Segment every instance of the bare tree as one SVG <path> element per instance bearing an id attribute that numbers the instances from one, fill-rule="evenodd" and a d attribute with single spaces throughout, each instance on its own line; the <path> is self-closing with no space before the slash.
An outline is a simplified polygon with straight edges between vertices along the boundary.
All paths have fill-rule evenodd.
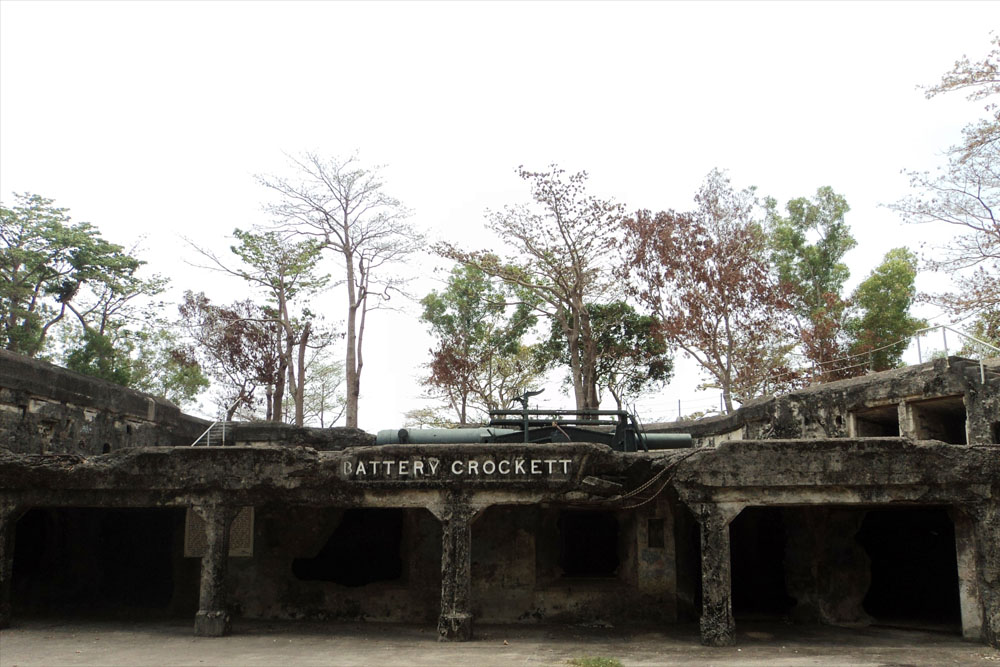
<path id="1" fill-rule="evenodd" d="M 577 409 L 597 409 L 600 401 L 597 385 L 597 351 L 586 303 L 604 301 L 616 288 L 607 259 L 612 250 L 624 217 L 622 205 L 586 194 L 586 171 L 567 176 L 563 170 L 554 165 L 545 172 L 532 172 L 519 167 L 518 175 L 530 183 L 535 209 L 517 205 L 489 215 L 487 224 L 517 255 L 502 261 L 490 251 L 465 251 L 448 244 L 440 244 L 435 249 L 444 256 L 467 265 L 475 266 L 484 273 L 533 294 L 539 312 L 557 323 L 567 342 L 570 371 Z"/>
<path id="2" fill-rule="evenodd" d="M 316 239 L 322 248 L 335 254 L 342 264 L 347 297 L 345 374 L 346 378 L 346 426 L 356 428 L 361 374 L 364 362 L 363 345 L 367 314 L 383 305 L 405 282 L 393 268 L 422 246 L 423 237 L 406 222 L 410 212 L 398 201 L 385 193 L 378 168 L 365 169 L 356 157 L 323 159 L 313 153 L 290 159 L 297 172 L 295 178 L 257 177 L 261 184 L 278 194 L 278 200 L 267 207 L 284 229 Z"/>
<path id="3" fill-rule="evenodd" d="M 890 206 L 907 222 L 945 224 L 951 227 L 954 234 L 944 247 L 935 249 L 924 261 L 927 268 L 952 275 L 957 288 L 954 292 L 928 297 L 958 315 L 977 315 L 981 318 L 1000 309 L 1000 216 L 996 213 L 1000 205 L 1000 109 L 994 100 L 1000 93 L 1000 34 L 992 38 L 993 49 L 981 61 L 975 61 L 963 56 L 937 85 L 925 89 L 928 97 L 955 91 L 964 92 L 970 101 L 990 100 L 985 106 L 987 116 L 964 127 L 962 143 L 949 148 L 947 164 L 935 173 L 909 172 L 911 186 L 918 192 Z"/>

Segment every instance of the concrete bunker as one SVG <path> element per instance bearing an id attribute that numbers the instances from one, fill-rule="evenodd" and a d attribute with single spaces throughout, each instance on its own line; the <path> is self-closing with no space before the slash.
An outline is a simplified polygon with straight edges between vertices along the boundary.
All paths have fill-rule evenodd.
<path id="1" fill-rule="evenodd" d="M 699 619 L 703 643 L 721 646 L 736 641 L 733 618 L 774 618 L 846 625 L 880 623 L 953 629 L 956 591 L 963 636 L 997 645 L 997 569 L 1000 462 L 996 445 L 999 377 L 955 358 L 819 386 L 749 404 L 732 414 L 692 424 L 661 424 L 660 432 L 694 433 L 697 437 L 676 450 L 620 451 L 594 442 L 373 444 L 367 433 L 240 424 L 231 431 L 234 446 L 190 447 L 207 425 L 137 395 L 75 376 L 73 392 L 52 396 L 66 372 L 0 355 L 0 425 L 6 443 L 0 446 L 0 628 L 11 624 L 10 601 L 19 610 L 49 614 L 75 605 L 80 613 L 192 614 L 197 636 L 226 634 L 231 617 L 434 622 L 440 639 L 469 639 L 475 622 L 663 623 Z M 202 549 L 186 558 L 185 514 L 204 524 Z M 251 507 L 250 541 L 232 536 Z M 925 608 L 905 596 L 913 580 L 920 580 Z M 931 554 L 917 560 L 924 540 Z"/>

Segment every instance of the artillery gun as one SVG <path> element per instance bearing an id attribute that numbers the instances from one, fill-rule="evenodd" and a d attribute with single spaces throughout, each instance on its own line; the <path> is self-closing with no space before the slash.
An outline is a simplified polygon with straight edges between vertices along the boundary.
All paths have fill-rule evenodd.
<path id="1" fill-rule="evenodd" d="M 541 393 L 537 391 L 526 393 L 516 399 L 522 406 L 520 410 L 490 410 L 490 423 L 482 427 L 446 429 L 391 429 L 378 431 L 376 445 L 403 444 L 540 443 L 577 442 L 589 442 L 609 445 L 614 451 L 625 452 L 688 448 L 692 446 L 691 434 L 684 433 L 644 433 L 634 414 L 619 410 L 582 410 L 528 409 L 528 399 Z"/>

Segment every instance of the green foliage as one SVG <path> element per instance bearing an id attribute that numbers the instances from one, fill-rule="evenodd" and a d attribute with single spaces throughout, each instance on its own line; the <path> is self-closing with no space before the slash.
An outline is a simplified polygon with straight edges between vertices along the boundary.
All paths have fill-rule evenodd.
<path id="1" fill-rule="evenodd" d="M 820 380 L 830 380 L 844 377 L 849 363 L 839 361 L 846 356 L 844 327 L 848 304 L 840 294 L 850 273 L 842 258 L 857 245 L 844 218 L 849 209 L 846 199 L 827 186 L 819 187 L 813 199 L 801 197 L 786 203 L 787 216 L 779 215 L 774 199 L 767 199 L 770 258 L 782 285 L 787 289 L 788 301 L 796 320 L 799 336 L 805 356 L 821 371 Z"/>
<path id="2" fill-rule="evenodd" d="M 537 378 L 539 372 L 522 341 L 525 334 L 535 326 L 537 319 L 533 312 L 535 301 L 531 291 L 495 281 L 474 263 L 454 266 L 443 292 L 432 291 L 421 300 L 423 311 L 420 320 L 427 324 L 436 341 L 425 384 L 452 408 L 460 424 L 468 423 L 471 410 L 485 411 L 509 407 L 513 398 L 523 393 Z"/>
<path id="3" fill-rule="evenodd" d="M 0 205 L 0 342 L 6 349 L 28 356 L 36 356 L 44 349 L 50 328 L 62 319 L 69 309 L 84 321 L 81 311 L 73 308 L 90 293 L 98 299 L 108 291 L 121 295 L 121 282 L 134 274 L 142 262 L 124 253 L 122 247 L 105 241 L 90 223 L 71 224 L 67 209 L 55 207 L 53 200 L 30 194 L 15 195 L 16 204 L 10 208 Z M 88 348 L 78 355 L 82 365 L 89 367 L 82 359 L 108 349 L 92 336 Z"/>
<path id="4" fill-rule="evenodd" d="M 314 293 L 324 288 L 329 280 L 329 276 L 315 274 L 315 267 L 319 262 L 323 244 L 315 240 L 292 242 L 275 231 L 257 232 L 234 229 L 234 237 L 240 242 L 229 249 L 246 265 L 231 272 L 249 283 L 263 288 L 267 298 L 279 308 L 282 300 L 290 301 L 301 293 Z"/>
<path id="5" fill-rule="evenodd" d="M 605 304 L 587 304 L 593 340 L 596 350 L 596 378 L 599 389 L 607 389 L 615 400 L 618 409 L 622 409 L 625 402 L 633 400 L 642 392 L 660 387 L 670 379 L 673 367 L 666 342 L 655 317 L 640 314 L 623 300 Z M 547 367 L 557 364 L 568 364 L 569 350 L 562 328 L 553 322 L 548 340 L 538 350 L 540 363 Z"/>
<path id="6" fill-rule="evenodd" d="M 165 398 L 182 407 L 191 403 L 200 392 L 211 385 L 192 350 L 182 345 L 167 323 L 158 319 L 135 334 L 134 338 L 136 351 L 131 366 L 131 387 Z"/>
<path id="7" fill-rule="evenodd" d="M 802 197 L 789 201 L 786 206 L 787 216 L 778 215 L 773 198 L 767 201 L 770 230 L 769 241 L 772 259 L 780 280 L 792 287 L 790 301 L 799 317 L 811 318 L 817 310 L 827 308 L 826 295 L 838 295 L 851 272 L 841 258 L 857 245 L 844 218 L 849 209 L 846 199 L 832 190 L 829 186 L 819 187 L 812 200 Z M 810 243 L 809 238 L 817 235 L 818 239 Z"/>
<path id="8" fill-rule="evenodd" d="M 189 401 L 207 382 L 196 363 L 192 364 L 167 331 L 169 325 L 156 316 L 163 304 L 142 304 L 163 291 L 168 281 L 156 275 L 147 279 L 138 274 L 145 263 L 123 247 L 105 240 L 90 223 L 72 223 L 67 209 L 56 207 L 53 201 L 34 194 L 15 195 L 16 204 L 10 208 L 0 205 L 0 333 L 0 343 L 9 350 L 31 357 L 48 352 L 69 369 L 166 397 L 177 402 Z"/>
<path id="9" fill-rule="evenodd" d="M 71 350 L 66 357 L 66 367 L 71 370 L 92 376 L 124 386 L 129 386 L 132 378 L 131 363 L 129 356 L 130 348 L 116 347 L 110 337 L 93 330 L 88 329 L 83 332 L 82 339 L 83 343 L 81 347 Z"/>
<path id="10" fill-rule="evenodd" d="M 923 321 L 910 316 L 909 310 L 916 296 L 915 281 L 917 270 L 917 257 L 904 247 L 888 251 L 883 261 L 857 288 L 851 298 L 857 313 L 848 320 L 846 329 L 851 338 L 850 351 L 852 355 L 868 355 L 868 366 L 870 370 L 879 371 L 897 367 L 913 333 L 926 325 Z"/>

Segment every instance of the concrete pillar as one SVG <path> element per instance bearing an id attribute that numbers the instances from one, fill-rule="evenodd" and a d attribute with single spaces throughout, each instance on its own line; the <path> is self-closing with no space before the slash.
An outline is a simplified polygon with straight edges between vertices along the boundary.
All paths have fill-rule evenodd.
<path id="1" fill-rule="evenodd" d="M 449 494 L 443 506 L 435 511 L 442 525 L 442 555 L 441 612 L 438 624 L 438 638 L 442 641 L 468 641 L 472 636 L 473 619 L 471 609 L 471 523 L 479 509 L 471 506 L 467 499 L 457 494 Z"/>
<path id="2" fill-rule="evenodd" d="M 235 507 L 216 505 L 193 506 L 193 510 L 204 520 L 207 544 L 201 565 L 200 594 L 199 609 L 195 617 L 194 633 L 198 636 L 222 636 L 230 633 L 230 617 L 228 612 L 225 582 L 228 562 L 229 542 L 229 529 L 237 511 Z"/>
<path id="3" fill-rule="evenodd" d="M 692 507 L 701 527 L 702 591 L 703 607 L 700 620 L 701 642 L 708 646 L 729 646 L 735 644 L 735 625 L 732 610 L 731 558 L 729 525 L 745 506 L 737 503 L 702 503 Z"/>
<path id="4" fill-rule="evenodd" d="M 982 636 L 991 647 L 1000 648 L 1000 503 L 995 500 L 977 507 L 971 513 L 974 520 L 973 529 L 975 540 L 978 577 L 978 589 L 982 613 Z"/>
<path id="5" fill-rule="evenodd" d="M 967 513 L 957 508 L 952 508 L 949 514 L 954 526 L 962 631 L 963 635 L 966 639 L 979 640 L 983 639 L 983 609 L 980 601 L 978 568 L 976 558 L 975 519 Z"/>
<path id="6" fill-rule="evenodd" d="M 16 524 L 23 511 L 12 503 L 0 500 L 0 629 L 9 627 L 11 622 L 12 587 Z"/>

